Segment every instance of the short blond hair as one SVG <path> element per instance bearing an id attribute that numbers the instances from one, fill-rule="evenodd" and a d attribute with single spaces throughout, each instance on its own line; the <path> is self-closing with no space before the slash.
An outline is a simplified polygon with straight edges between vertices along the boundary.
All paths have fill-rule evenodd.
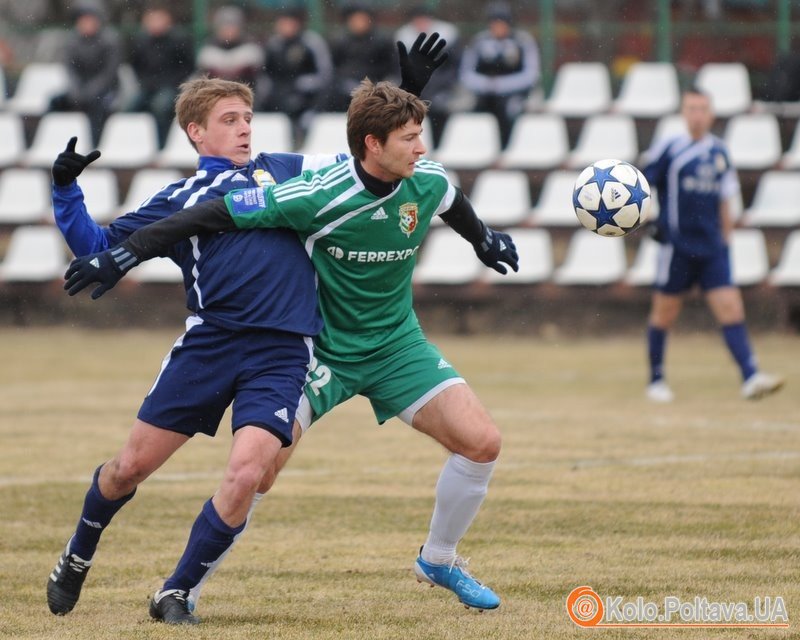
<path id="1" fill-rule="evenodd" d="M 412 119 L 416 124 L 421 124 L 427 112 L 427 102 L 389 82 L 372 83 L 369 79 L 364 79 L 351 95 L 351 101 L 347 114 L 347 140 L 352 155 L 361 160 L 365 159 L 366 151 L 365 137 L 371 134 L 382 143 L 386 142 L 390 133 L 400 128 Z"/>
<path id="2" fill-rule="evenodd" d="M 205 127 L 210 113 L 220 99 L 231 97 L 238 97 L 252 109 L 254 98 L 252 88 L 242 83 L 215 78 L 202 77 L 190 80 L 181 84 L 175 107 L 176 117 L 181 129 L 188 134 L 188 125 L 193 122 Z M 195 143 L 190 139 L 190 143 L 196 149 Z"/>

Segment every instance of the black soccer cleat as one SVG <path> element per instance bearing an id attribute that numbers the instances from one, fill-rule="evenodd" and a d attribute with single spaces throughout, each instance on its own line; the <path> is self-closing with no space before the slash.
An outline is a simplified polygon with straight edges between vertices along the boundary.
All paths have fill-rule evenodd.
<path id="1" fill-rule="evenodd" d="M 187 600 L 188 592 L 175 589 L 157 591 L 150 602 L 149 612 L 151 617 L 156 620 L 169 624 L 177 625 L 184 624 L 200 624 L 200 619 L 190 613 L 189 606 Z"/>
<path id="2" fill-rule="evenodd" d="M 82 586 L 92 562 L 86 561 L 73 554 L 69 553 L 69 542 L 61 555 L 47 582 L 47 600 L 50 611 L 56 615 L 65 615 L 73 609 L 79 599 Z"/>

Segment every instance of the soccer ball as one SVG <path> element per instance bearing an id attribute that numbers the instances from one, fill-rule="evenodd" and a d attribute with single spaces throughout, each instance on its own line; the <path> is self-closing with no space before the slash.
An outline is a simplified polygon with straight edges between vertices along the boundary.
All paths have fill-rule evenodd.
<path id="1" fill-rule="evenodd" d="M 578 218 L 584 227 L 602 236 L 622 236 L 634 230 L 647 218 L 651 202 L 649 185 L 643 174 L 630 163 L 613 159 L 606 159 L 595 162 L 580 173 L 576 181 L 573 194 L 573 205 Z"/>

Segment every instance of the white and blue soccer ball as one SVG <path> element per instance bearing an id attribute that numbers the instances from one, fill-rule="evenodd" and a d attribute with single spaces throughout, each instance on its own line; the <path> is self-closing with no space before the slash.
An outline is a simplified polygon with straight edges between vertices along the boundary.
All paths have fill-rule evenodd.
<path id="1" fill-rule="evenodd" d="M 630 163 L 614 159 L 605 159 L 596 162 L 584 169 L 577 178 L 573 194 L 573 205 L 578 218 L 584 227 L 602 236 L 622 236 L 636 229 L 648 216 L 651 200 L 650 186 L 642 173 Z"/>

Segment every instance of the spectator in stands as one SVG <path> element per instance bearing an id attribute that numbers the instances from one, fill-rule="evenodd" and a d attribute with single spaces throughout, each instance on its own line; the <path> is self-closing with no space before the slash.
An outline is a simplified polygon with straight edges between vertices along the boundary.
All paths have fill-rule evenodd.
<path id="1" fill-rule="evenodd" d="M 366 76 L 374 82 L 389 80 L 396 66 L 395 46 L 393 42 L 376 28 L 374 12 L 365 4 L 355 3 L 344 7 L 342 14 L 346 31 L 331 42 L 331 53 L 334 72 L 328 95 L 323 107 L 326 111 L 346 111 L 350 103 L 350 94 Z"/>
<path id="2" fill-rule="evenodd" d="M 103 7 L 95 2 L 83 1 L 74 8 L 75 26 L 66 44 L 63 57 L 70 78 L 67 93 L 53 97 L 50 108 L 55 111 L 82 111 L 87 114 L 90 122 L 94 145 L 98 142 L 105 121 L 112 110 L 118 93 L 118 73 L 121 60 L 121 47 L 117 34 L 105 24 L 105 13 Z"/>
<path id="3" fill-rule="evenodd" d="M 702 290 L 708 305 L 720 327 L 725 343 L 740 371 L 742 379 L 741 395 L 746 399 L 755 400 L 778 391 L 784 383 L 783 378 L 760 370 L 750 344 L 741 292 L 733 280 L 729 247 L 733 226 L 731 203 L 739 191 L 739 182 L 725 143 L 711 133 L 714 117 L 710 96 L 694 88 L 685 92 L 682 98 L 681 112 L 688 132 L 658 140 L 645 156 L 644 174 L 658 193 L 660 214 L 655 222 L 654 236 L 661 244 L 647 333 L 650 379 L 646 394 L 652 402 L 669 403 L 675 398 L 665 378 L 664 361 L 667 337 L 682 309 L 684 296 L 698 284 Z"/>
<path id="4" fill-rule="evenodd" d="M 153 114 L 156 120 L 160 147 L 164 144 L 166 136 L 174 115 L 174 102 L 177 95 L 178 87 L 193 71 L 193 51 L 190 39 L 175 26 L 173 16 L 166 4 L 152 3 L 145 10 L 141 18 L 141 29 L 135 36 L 131 47 L 129 59 L 139 84 L 139 92 L 127 108 L 132 111 L 147 111 Z"/>
<path id="5" fill-rule="evenodd" d="M 247 39 L 244 32 L 244 12 L 237 6 L 222 6 L 214 13 L 212 22 L 213 34 L 211 40 L 202 46 L 198 53 L 196 64 L 198 71 L 210 77 L 245 83 L 252 88 L 256 85 L 264 60 L 263 50 L 260 45 Z"/>
<path id="6" fill-rule="evenodd" d="M 262 91 L 262 108 L 268 111 L 279 111 L 287 113 L 292 120 L 295 130 L 296 139 L 301 139 L 332 80 L 332 66 L 329 48 L 321 36 L 305 27 L 305 10 L 297 8 L 284 9 L 276 19 L 273 34 L 268 41 L 266 48 L 265 76 Z"/>
<path id="7" fill-rule="evenodd" d="M 476 97 L 475 111 L 490 112 L 496 116 L 500 128 L 501 142 L 504 148 L 508 142 L 514 120 L 524 110 L 526 98 L 538 81 L 540 72 L 538 47 L 532 36 L 526 31 L 512 29 L 512 15 L 510 7 L 505 2 L 494 2 L 487 5 L 486 15 L 488 29 L 477 34 L 465 51 L 462 59 L 460 78 L 462 82 Z"/>
<path id="8" fill-rule="evenodd" d="M 454 24 L 436 18 L 432 11 L 426 5 L 417 5 L 410 10 L 408 15 L 409 21 L 395 33 L 395 39 L 404 43 L 407 48 L 411 46 L 420 33 L 437 33 L 448 43 L 444 50 L 449 56 L 432 77 L 425 90 L 422 97 L 430 102 L 427 118 L 431 125 L 433 142 L 437 146 L 446 121 L 452 111 L 463 110 L 459 102 L 458 72 L 462 49 L 458 29 Z"/>

